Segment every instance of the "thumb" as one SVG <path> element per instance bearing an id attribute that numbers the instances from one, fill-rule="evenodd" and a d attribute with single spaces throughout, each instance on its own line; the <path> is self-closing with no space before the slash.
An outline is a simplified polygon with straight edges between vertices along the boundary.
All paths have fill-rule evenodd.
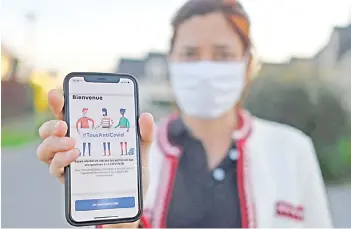
<path id="1" fill-rule="evenodd" d="M 139 119 L 139 123 L 141 139 L 141 148 L 142 166 L 147 168 L 148 164 L 148 153 L 154 137 L 154 121 L 153 116 L 149 113 L 143 113 L 140 117 Z"/>
<path id="2" fill-rule="evenodd" d="M 64 99 L 63 95 L 59 90 L 53 89 L 48 94 L 48 98 L 49 106 L 52 112 L 59 120 L 63 120 L 63 115 L 62 111 L 64 106 Z"/>

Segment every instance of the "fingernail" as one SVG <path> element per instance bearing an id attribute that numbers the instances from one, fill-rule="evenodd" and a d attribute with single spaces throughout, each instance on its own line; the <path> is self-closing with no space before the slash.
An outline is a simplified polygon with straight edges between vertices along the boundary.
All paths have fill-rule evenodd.
<path id="1" fill-rule="evenodd" d="M 54 126 L 55 129 L 58 129 L 58 125 L 59 126 L 61 121 L 57 121 L 57 122 Z"/>
<path id="2" fill-rule="evenodd" d="M 55 135 L 58 134 L 59 134 L 59 129 L 60 121 L 58 121 L 54 126 L 54 127 L 53 131 Z"/>

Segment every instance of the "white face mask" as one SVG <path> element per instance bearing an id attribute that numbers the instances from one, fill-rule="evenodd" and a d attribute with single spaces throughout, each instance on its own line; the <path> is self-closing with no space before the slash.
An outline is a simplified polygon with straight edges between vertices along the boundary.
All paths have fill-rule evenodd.
<path id="1" fill-rule="evenodd" d="M 239 100 L 244 89 L 245 85 L 246 63 L 245 61 L 230 62 L 221 62 L 202 61 L 198 62 L 170 63 L 170 78 L 174 94 L 177 102 L 181 110 L 187 115 L 200 118 L 216 118 L 232 108 Z"/>

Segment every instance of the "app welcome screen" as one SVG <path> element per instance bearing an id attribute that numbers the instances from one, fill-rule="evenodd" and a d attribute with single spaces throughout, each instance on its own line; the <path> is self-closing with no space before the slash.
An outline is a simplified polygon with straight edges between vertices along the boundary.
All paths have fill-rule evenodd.
<path id="1" fill-rule="evenodd" d="M 76 222 L 118 218 L 131 218 L 136 216 L 138 212 L 138 182 L 137 159 L 138 149 L 136 144 L 137 134 L 135 119 L 136 115 L 135 104 L 135 94 L 133 81 L 128 79 L 122 80 L 118 83 L 98 83 L 86 82 L 83 77 L 75 77 L 70 79 L 69 86 L 69 106 L 70 136 L 76 139 L 76 148 L 80 154 L 79 158 L 71 164 L 71 216 Z"/>

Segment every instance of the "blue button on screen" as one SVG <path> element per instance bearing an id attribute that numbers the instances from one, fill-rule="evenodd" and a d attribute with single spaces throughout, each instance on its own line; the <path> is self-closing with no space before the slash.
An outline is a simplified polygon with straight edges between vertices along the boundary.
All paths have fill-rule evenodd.
<path id="1" fill-rule="evenodd" d="M 86 211 L 99 210 L 110 209 L 127 208 L 131 208 L 135 207 L 135 198 L 133 197 L 123 197 L 121 198 L 115 198 L 95 199 L 79 200 L 75 201 L 75 210 L 78 211 Z"/>

